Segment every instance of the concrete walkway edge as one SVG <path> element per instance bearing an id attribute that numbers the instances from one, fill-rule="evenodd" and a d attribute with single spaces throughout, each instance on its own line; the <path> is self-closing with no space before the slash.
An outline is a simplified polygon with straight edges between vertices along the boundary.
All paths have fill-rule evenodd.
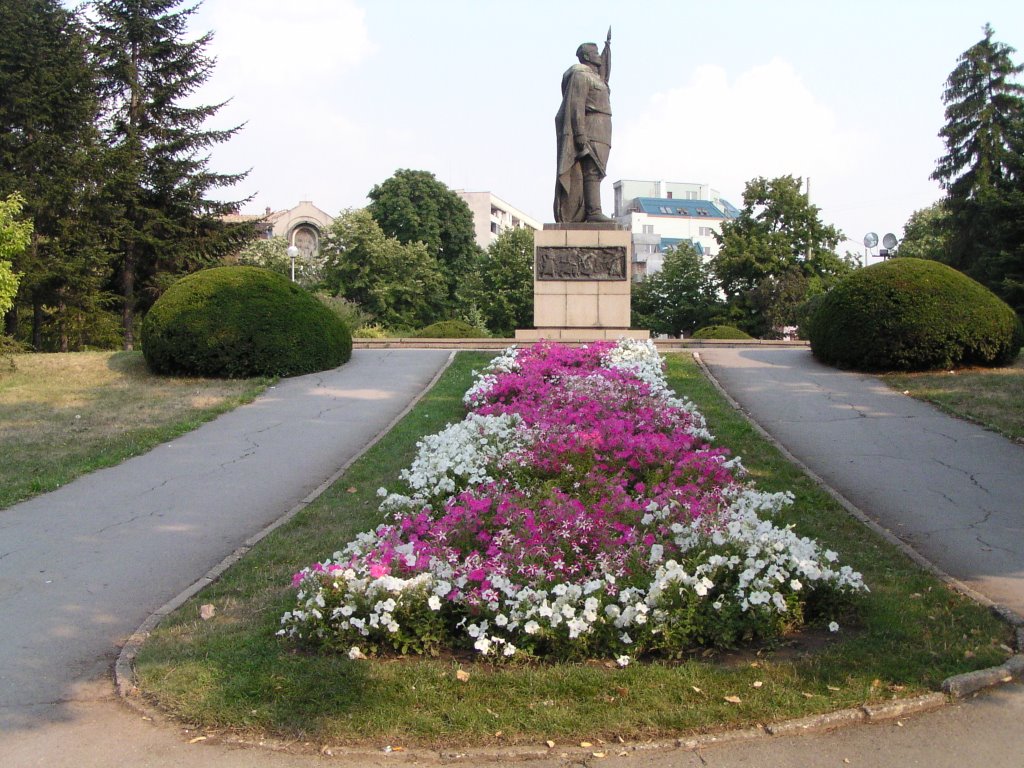
<path id="1" fill-rule="evenodd" d="M 258 543 L 275 530 L 291 520 L 313 502 L 344 475 L 352 465 L 360 459 L 397 425 L 422 399 L 437 383 L 453 362 L 457 352 L 452 351 L 443 365 L 421 391 L 372 439 L 320 485 L 280 517 L 252 536 L 199 579 L 155 611 L 132 633 L 122 647 L 114 664 L 114 684 L 120 699 L 143 714 L 152 715 L 152 710 L 137 698 L 138 689 L 135 684 L 134 661 L 145 641 L 166 617 L 207 586 L 214 582 Z"/>

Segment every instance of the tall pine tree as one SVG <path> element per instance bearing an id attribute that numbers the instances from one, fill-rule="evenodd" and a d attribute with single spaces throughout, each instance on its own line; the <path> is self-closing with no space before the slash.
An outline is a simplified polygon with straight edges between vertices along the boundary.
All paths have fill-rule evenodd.
<path id="1" fill-rule="evenodd" d="M 186 38 L 188 21 L 198 8 L 197 4 L 180 8 L 182 0 L 97 0 L 93 5 L 96 48 L 105 113 L 104 127 L 116 162 L 111 184 L 123 211 L 112 229 L 117 254 L 125 349 L 134 348 L 136 313 L 144 310 L 174 276 L 195 270 L 239 247 L 255 234 L 249 225 L 224 225 L 219 216 L 236 209 L 240 202 L 220 202 L 209 198 L 210 191 L 234 185 L 248 173 L 222 174 L 209 170 L 209 149 L 230 139 L 242 126 L 216 131 L 203 127 L 225 104 L 190 106 L 186 102 L 211 76 L 215 61 L 206 54 L 212 32 L 190 41 Z"/>
<path id="2" fill-rule="evenodd" d="M 30 339 L 36 348 L 62 349 L 111 339 L 96 339 L 97 330 L 107 326 L 102 290 L 110 274 L 110 257 L 104 247 L 99 222 L 104 207 L 102 189 L 104 151 L 96 129 L 97 105 L 95 74 L 89 63 L 88 39 L 78 18 L 54 0 L 4 0 L 0 5 L 0 149 L 0 198 L 17 191 L 23 196 L 25 215 L 35 223 L 29 247 L 14 260 L 14 269 L 23 274 L 15 307 L 6 315 L 6 331 Z M 31 319 L 31 333 L 26 333 L 20 320 L 27 313 Z"/>
<path id="3" fill-rule="evenodd" d="M 946 145 L 946 154 L 939 159 L 932 177 L 940 182 L 948 194 L 945 203 L 949 241 L 945 260 L 1016 304 L 1019 313 L 1024 307 L 1024 296 L 1013 297 L 1024 285 L 1024 153 L 1024 86 L 1015 81 L 1024 69 L 1012 61 L 1013 48 L 993 40 L 994 30 L 986 23 L 983 38 L 964 52 L 947 80 L 944 95 L 946 124 L 939 133 Z"/>

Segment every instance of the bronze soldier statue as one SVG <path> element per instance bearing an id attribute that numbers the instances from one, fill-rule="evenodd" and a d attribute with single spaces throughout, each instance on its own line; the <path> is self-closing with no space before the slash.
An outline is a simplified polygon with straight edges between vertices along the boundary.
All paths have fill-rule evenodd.
<path id="1" fill-rule="evenodd" d="M 595 43 L 583 43 L 576 52 L 579 62 L 564 73 L 561 83 L 562 103 L 556 115 L 557 151 L 557 178 L 554 205 L 555 222 L 606 222 L 612 220 L 601 212 L 600 185 L 605 176 L 611 141 L 611 116 L 609 80 L 611 60 L 610 44 L 611 34 L 610 28 L 602 53 Z"/>

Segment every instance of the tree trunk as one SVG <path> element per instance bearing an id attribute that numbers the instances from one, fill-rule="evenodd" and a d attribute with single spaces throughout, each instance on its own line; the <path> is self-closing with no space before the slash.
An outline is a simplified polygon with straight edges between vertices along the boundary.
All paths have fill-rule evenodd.
<path id="1" fill-rule="evenodd" d="M 130 244 L 125 255 L 122 276 L 122 294 L 124 303 L 122 314 L 122 322 L 124 333 L 124 349 L 131 352 L 134 348 L 135 291 L 135 265 L 134 246 Z"/>
<path id="2" fill-rule="evenodd" d="M 44 317 L 42 301 L 38 295 L 34 294 L 33 299 L 32 345 L 37 352 L 42 350 L 42 329 Z"/>
<path id="3" fill-rule="evenodd" d="M 65 353 L 69 351 L 69 343 L 67 329 L 67 307 L 65 302 L 61 300 L 58 305 L 58 317 L 59 351 Z"/>
<path id="4" fill-rule="evenodd" d="M 16 337 L 19 327 L 19 318 L 17 305 L 15 304 L 6 314 L 4 320 L 5 332 L 12 337 Z"/>

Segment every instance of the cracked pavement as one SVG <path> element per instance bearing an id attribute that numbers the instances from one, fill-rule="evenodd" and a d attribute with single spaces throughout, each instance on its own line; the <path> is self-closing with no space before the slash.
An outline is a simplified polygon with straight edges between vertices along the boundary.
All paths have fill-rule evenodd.
<path id="1" fill-rule="evenodd" d="M 701 357 L 722 385 L 750 416 L 790 451 L 849 500 L 943 570 L 988 597 L 1024 616 L 1024 448 L 973 424 L 948 417 L 930 406 L 898 393 L 874 377 L 836 370 L 816 363 L 808 349 L 788 348 L 717 349 L 701 349 Z"/>
<path id="2" fill-rule="evenodd" d="M 295 506 L 375 437 L 428 384 L 450 354 L 441 350 L 356 350 L 350 363 L 332 371 L 283 380 L 256 400 L 146 454 L 83 477 L 55 491 L 0 511 L 0 735 L 0 755 L 6 751 L 11 734 L 62 720 L 70 705 L 111 698 L 109 670 L 122 642 L 154 611 L 189 586 L 246 540 Z"/>

